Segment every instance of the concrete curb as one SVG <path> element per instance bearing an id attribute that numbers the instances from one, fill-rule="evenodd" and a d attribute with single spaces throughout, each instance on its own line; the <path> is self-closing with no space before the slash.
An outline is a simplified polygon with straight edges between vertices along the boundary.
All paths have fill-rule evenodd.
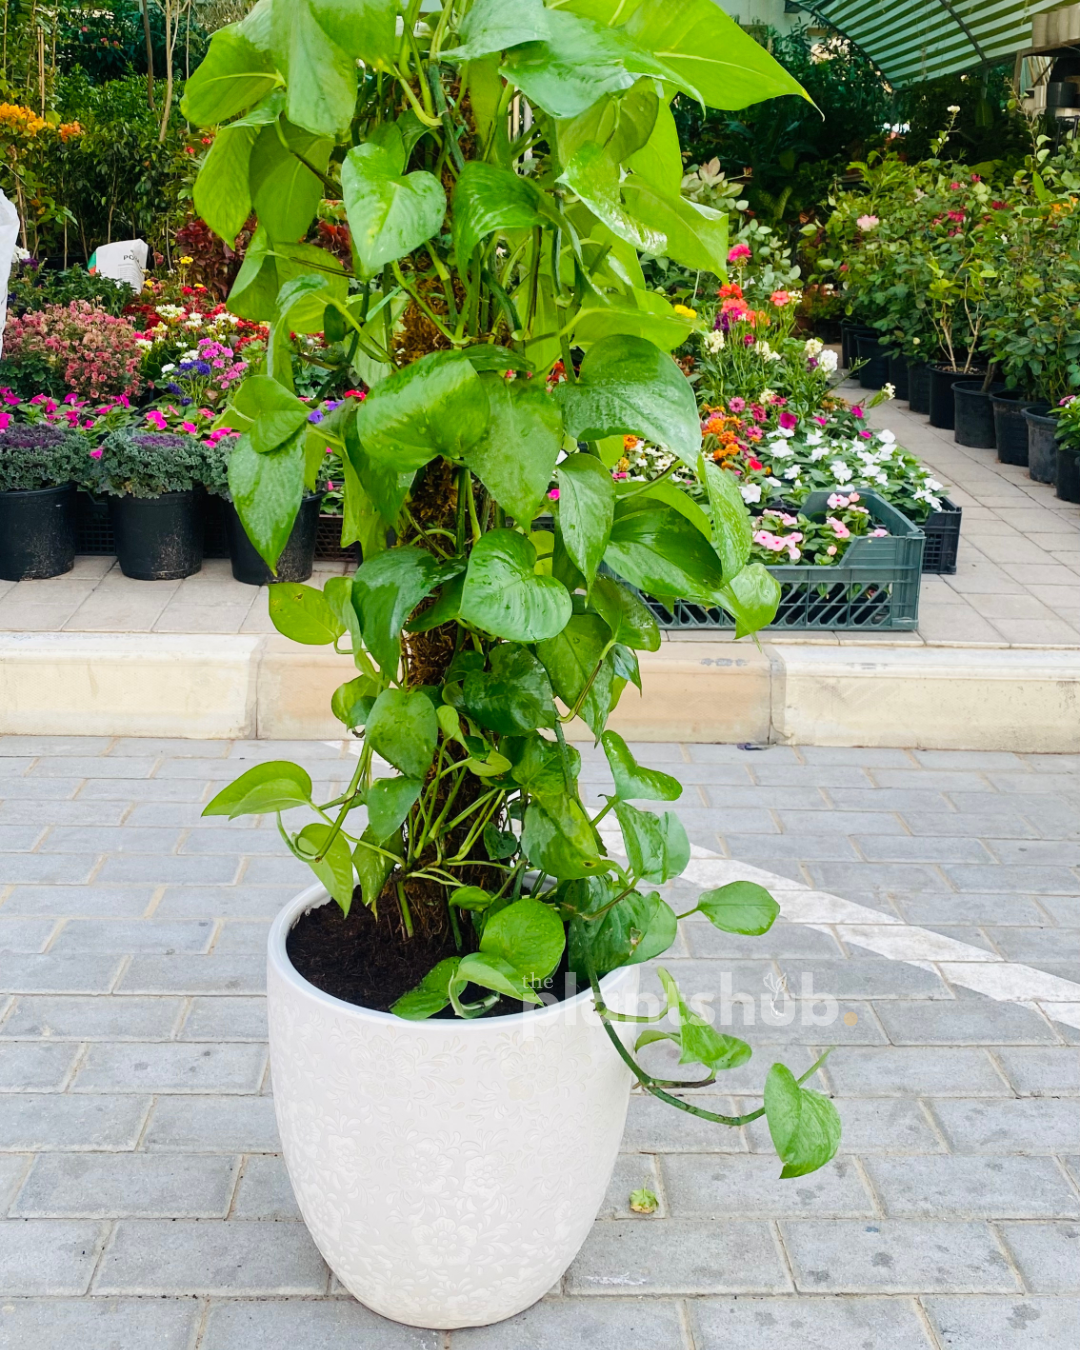
<path id="1" fill-rule="evenodd" d="M 876 645 L 835 647 L 787 642 L 774 644 L 678 641 L 641 657 L 644 694 L 627 691 L 610 724 L 630 741 L 793 743 L 825 745 L 1080 752 L 1080 650 L 940 648 Z M 330 693 L 354 672 L 350 659 L 324 649 L 300 647 L 278 636 L 195 636 L 164 634 L 11 633 L 0 636 L 0 734 L 92 734 L 225 738 L 338 739 L 342 728 L 329 712 Z M 576 740 L 591 738 L 586 727 L 571 729 Z"/>

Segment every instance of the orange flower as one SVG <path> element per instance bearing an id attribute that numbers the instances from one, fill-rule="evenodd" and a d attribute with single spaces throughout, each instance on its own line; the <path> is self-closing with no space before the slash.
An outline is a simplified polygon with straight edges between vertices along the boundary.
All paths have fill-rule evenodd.
<path id="1" fill-rule="evenodd" d="M 623 443 L 624 451 L 632 451 L 636 449 L 638 444 L 638 437 L 633 435 L 628 434 L 623 436 Z"/>

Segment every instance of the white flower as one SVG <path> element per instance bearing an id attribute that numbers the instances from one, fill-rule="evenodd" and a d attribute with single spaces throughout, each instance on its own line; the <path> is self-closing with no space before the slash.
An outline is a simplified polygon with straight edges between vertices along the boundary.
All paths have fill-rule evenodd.
<path id="1" fill-rule="evenodd" d="M 835 481 L 839 483 L 845 483 L 851 480 L 853 476 L 851 469 L 841 460 L 837 459 L 830 464 L 829 468 Z"/>
<path id="2" fill-rule="evenodd" d="M 952 114 L 959 114 L 960 110 L 959 105 L 950 105 L 947 107 L 947 111 Z"/>
<path id="3" fill-rule="evenodd" d="M 752 504 L 760 502 L 762 493 L 760 484 L 745 484 L 740 487 L 740 492 L 745 503 Z"/>
<path id="4" fill-rule="evenodd" d="M 772 487 L 782 487 L 782 482 L 773 476 L 770 476 L 765 480 L 768 485 Z"/>
<path id="5" fill-rule="evenodd" d="M 830 452 L 827 446 L 822 445 L 814 449 L 809 456 L 812 463 L 817 463 Z"/>
<path id="6" fill-rule="evenodd" d="M 942 483 L 931 477 L 927 477 L 924 481 L 924 486 L 931 492 L 937 492 L 942 490 L 944 485 Z"/>
<path id="7" fill-rule="evenodd" d="M 763 339 L 759 339 L 754 345 L 753 351 L 766 359 L 771 359 L 773 355 L 772 349 L 769 343 Z"/>
<path id="8" fill-rule="evenodd" d="M 769 443 L 764 448 L 764 452 L 766 456 L 781 460 L 789 459 L 797 452 L 795 447 L 783 441 Z"/>
<path id="9" fill-rule="evenodd" d="M 758 396 L 757 402 L 762 405 L 769 403 L 774 396 L 775 398 L 775 391 L 765 387 Z"/>
<path id="10" fill-rule="evenodd" d="M 161 369 L 163 374 L 171 373 L 175 368 L 175 363 L 169 363 L 164 365 L 163 365 Z"/>
<path id="11" fill-rule="evenodd" d="M 895 398 L 895 386 L 891 383 L 885 383 L 882 387 L 882 394 L 886 400 L 891 400 Z"/>
<path id="12" fill-rule="evenodd" d="M 876 433 L 876 439 L 887 445 L 892 445 L 895 441 L 895 434 L 890 430 L 881 430 Z"/>
<path id="13" fill-rule="evenodd" d="M 819 368 L 829 374 L 836 372 L 838 362 L 837 354 L 830 349 L 824 349 L 818 358 L 818 364 Z"/>
<path id="14" fill-rule="evenodd" d="M 789 440 L 793 438 L 796 434 L 795 428 L 790 428 L 776 427 L 771 434 L 782 437 Z"/>
<path id="15" fill-rule="evenodd" d="M 797 465 L 793 465 L 784 470 L 783 478 L 789 481 L 798 479 L 801 473 L 801 467 Z"/>
<path id="16" fill-rule="evenodd" d="M 820 445 L 824 439 L 823 432 L 815 430 L 807 433 L 804 438 L 807 445 L 812 446 Z"/>
<path id="17" fill-rule="evenodd" d="M 705 335 L 704 340 L 704 344 L 706 348 L 710 353 L 715 354 L 721 351 L 724 347 L 725 343 L 724 334 L 719 330 L 713 330 Z"/>
<path id="18" fill-rule="evenodd" d="M 804 354 L 809 358 L 817 357 L 822 352 L 824 345 L 820 339 L 812 338 L 807 340 L 804 346 Z"/>

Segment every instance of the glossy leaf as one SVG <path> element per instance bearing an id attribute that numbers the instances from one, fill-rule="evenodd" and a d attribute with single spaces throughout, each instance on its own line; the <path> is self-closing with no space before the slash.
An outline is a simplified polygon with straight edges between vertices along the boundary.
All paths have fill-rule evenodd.
<path id="1" fill-rule="evenodd" d="M 369 825 L 377 838 L 386 838 L 399 829 L 421 792 L 424 783 L 419 779 L 404 777 L 376 779 L 365 792 L 364 801 L 367 808 Z"/>
<path id="2" fill-rule="evenodd" d="M 713 545 L 720 559 L 725 578 L 730 579 L 742 570 L 748 559 L 752 543 L 752 526 L 749 511 L 741 495 L 735 474 L 722 468 L 702 455 L 698 465 L 698 475 L 706 489 L 711 513 Z"/>
<path id="3" fill-rule="evenodd" d="M 673 509 L 691 523 L 706 540 L 712 541 L 712 524 L 708 515 L 689 494 L 670 480 L 658 480 L 651 483 L 630 485 L 627 481 L 616 485 L 617 498 L 622 499 L 629 491 L 642 507 L 647 501 L 658 502 Z"/>
<path id="4" fill-rule="evenodd" d="M 489 413 L 486 389 L 470 362 L 456 353 L 435 352 L 418 359 L 380 383 L 368 396 L 357 412 L 356 429 L 371 462 L 391 468 L 395 473 L 414 472 L 440 453 L 459 458 L 486 433 Z"/>
<path id="5" fill-rule="evenodd" d="M 719 603 L 736 619 L 736 637 L 742 637 L 768 625 L 774 619 L 781 596 L 780 584 L 762 563 L 749 563 L 716 593 Z"/>
<path id="6" fill-rule="evenodd" d="M 276 449 L 262 455 L 254 450 L 249 436 L 241 436 L 233 443 L 228 466 L 229 491 L 247 535 L 264 561 L 273 570 L 290 536 L 303 494 L 304 462 L 300 432 Z"/>
<path id="7" fill-rule="evenodd" d="M 320 590 L 301 583 L 279 583 L 268 586 L 270 618 L 276 629 L 284 636 L 305 645 L 324 645 L 335 642 L 345 631 L 345 625 Z"/>
<path id="8" fill-rule="evenodd" d="M 747 935 L 760 935 L 769 930 L 781 910 L 774 898 L 762 886 L 746 881 L 737 881 L 702 893 L 696 907 L 715 927 L 724 931 Z"/>
<path id="9" fill-rule="evenodd" d="M 193 190 L 193 199 L 196 210 L 209 227 L 231 248 L 253 209 L 249 184 L 249 164 L 258 129 L 251 127 L 223 127 L 218 132 L 196 179 Z"/>
<path id="10" fill-rule="evenodd" d="M 653 959 L 669 949 L 677 935 L 677 919 L 670 907 L 655 891 L 645 896 L 634 890 L 599 919 L 582 923 L 580 930 L 571 928 L 570 960 L 572 968 L 584 977 L 587 969 L 580 946 L 584 942 L 596 974 L 600 977 L 617 968 Z M 588 890 L 589 898 L 583 912 L 587 914 L 601 909 L 613 899 L 612 884 L 601 877 L 574 884 Z"/>
<path id="11" fill-rule="evenodd" d="M 487 393 L 489 420 L 484 435 L 465 453 L 465 463 L 518 525 L 528 525 L 539 514 L 552 480 L 564 433 L 559 406 L 544 390 L 541 384 L 520 380 L 507 380 L 498 374 L 485 374 L 480 377 Z"/>
<path id="12" fill-rule="evenodd" d="M 306 0 L 315 20 L 331 40 L 345 52 L 370 66 L 385 67 L 396 56 L 395 18 L 398 8 L 394 0 Z"/>
<path id="13" fill-rule="evenodd" d="M 272 238 L 292 242 L 301 239 L 311 223 L 324 192 L 322 181 L 302 160 L 306 161 L 321 173 L 325 173 L 333 144 L 331 140 L 290 125 L 270 124 L 260 130 L 251 152 L 249 174 L 251 198 L 260 223 Z"/>
<path id="14" fill-rule="evenodd" d="M 565 945 L 564 924 L 550 906 L 533 899 L 522 899 L 495 913 L 485 923 L 479 949 L 482 953 L 503 958 L 530 980 L 535 982 L 545 979 L 559 964 Z"/>
<path id="15" fill-rule="evenodd" d="M 273 59 L 234 27 L 226 27 L 214 33 L 205 56 L 185 85 L 181 107 L 184 117 L 198 125 L 217 125 L 256 104 L 280 82 Z"/>
<path id="16" fill-rule="evenodd" d="M 551 686 L 544 666 L 525 648 L 515 644 L 498 644 L 490 652 L 490 670 L 469 672 L 462 683 L 462 705 L 470 717 L 481 726 L 504 735 L 519 735 L 554 724 L 555 711 Z"/>
<path id="17" fill-rule="evenodd" d="M 766 1079 L 764 1101 L 767 1121 L 774 1146 L 783 1164 L 781 1178 L 802 1176 L 816 1170 L 832 1159 L 838 1149 L 841 1133 L 840 1119 L 832 1102 L 820 1093 L 800 1086 L 790 1071 L 783 1065 L 774 1063 Z"/>
<path id="18" fill-rule="evenodd" d="M 430 767 L 434 754 L 438 731 L 435 711 L 431 701 L 423 692 L 389 689 L 380 694 L 369 714 L 366 726 L 366 744 L 409 778 L 423 779 Z"/>
<path id="19" fill-rule="evenodd" d="M 721 276 L 725 274 L 728 246 L 728 221 L 726 213 L 693 202 L 676 194 L 663 193 L 641 175 L 636 175 L 623 182 L 622 198 L 626 212 L 650 232 L 664 237 L 663 247 L 651 251 L 670 258 L 686 267 L 710 271 Z"/>
<path id="20" fill-rule="evenodd" d="M 612 639 L 610 631 L 602 619 L 595 615 L 581 614 L 572 617 L 560 634 L 536 645 L 537 655 L 550 676 L 555 691 L 569 710 L 574 708 L 588 685 L 588 691 L 581 704 L 580 715 L 596 736 L 600 735 L 610 707 L 613 666 L 606 654 Z"/>
<path id="21" fill-rule="evenodd" d="M 669 352 L 685 342 L 694 330 L 694 321 L 675 312 L 671 304 L 664 296 L 639 289 L 630 298 L 595 294 L 585 296 L 574 322 L 575 341 L 581 345 L 589 345 L 611 335 L 632 335 L 642 337 Z"/>
<path id="22" fill-rule="evenodd" d="M 356 104 L 357 72 L 355 59 L 334 42 L 316 20 L 312 5 L 291 0 L 270 0 L 270 35 L 274 53 L 287 79 L 287 112 L 290 121 L 315 133 L 335 138 L 346 132 Z"/>
<path id="23" fill-rule="evenodd" d="M 254 419 L 248 433 L 253 449 L 259 453 L 275 450 L 307 424 L 310 409 L 306 404 L 268 375 L 256 374 L 247 378 L 237 391 L 236 402 L 237 410 Z"/>
<path id="24" fill-rule="evenodd" d="M 647 142 L 628 156 L 626 165 L 666 196 L 680 195 L 684 167 L 677 127 L 670 107 L 666 102 L 658 101 L 656 118 Z"/>
<path id="25" fill-rule="evenodd" d="M 505 959 L 494 953 L 474 953 L 461 958 L 456 978 L 476 984 L 521 1001 L 536 1004 L 542 1003 L 539 997 L 529 986 L 521 973 Z"/>
<path id="26" fill-rule="evenodd" d="M 390 1008 L 391 1013 L 408 1020 L 423 1020 L 437 1014 L 450 1003 L 449 986 L 457 976 L 460 958 L 450 957 L 441 961 L 427 973 L 419 984 L 398 999 Z"/>
<path id="27" fill-rule="evenodd" d="M 249 769 L 217 794 L 203 809 L 202 816 L 223 815 L 233 818 L 247 814 L 265 814 L 311 804 L 312 783 L 309 775 L 301 767 L 286 761 L 268 761 Z"/>
<path id="28" fill-rule="evenodd" d="M 741 1039 L 717 1032 L 700 1016 L 688 1008 L 675 982 L 664 968 L 658 966 L 657 971 L 670 1007 L 674 1011 L 678 1024 L 678 1032 L 646 1032 L 637 1039 L 636 1048 L 663 1039 L 673 1040 L 680 1048 L 680 1064 L 700 1063 L 713 1072 L 737 1068 L 751 1058 L 751 1047 Z"/>
<path id="29" fill-rule="evenodd" d="M 374 277 L 384 266 L 405 256 L 439 231 L 446 208 L 445 193 L 437 178 L 424 170 L 402 175 L 405 151 L 399 130 L 391 123 L 391 128 L 396 135 L 396 145 L 380 145 L 369 141 L 356 146 L 347 153 L 341 171 L 342 191 L 361 277 Z"/>
<path id="30" fill-rule="evenodd" d="M 711 0 L 643 0 L 629 19 L 626 31 L 661 60 L 667 69 L 674 72 L 682 89 L 712 108 L 737 109 L 788 93 L 807 97 L 801 86 L 756 40 Z"/>
<path id="31" fill-rule="evenodd" d="M 690 858 L 690 846 L 685 830 L 676 814 L 669 812 L 659 815 L 639 810 L 622 800 L 615 804 L 615 811 L 623 836 L 631 872 L 637 878 L 651 884 L 661 884 L 682 874 Z"/>
<path id="32" fill-rule="evenodd" d="M 599 459 L 592 455 L 579 453 L 568 456 L 557 469 L 559 493 L 558 518 L 563 542 L 571 559 L 591 588 L 608 542 L 614 517 L 615 493 L 611 475 Z"/>
<path id="33" fill-rule="evenodd" d="M 575 789 L 581 761 L 580 754 L 575 747 L 567 745 L 565 761 L 562 749 L 555 741 L 537 735 L 531 736 L 521 742 L 507 745 L 507 751 L 514 759 L 512 777 L 528 794 L 557 815 L 569 793 Z"/>
<path id="34" fill-rule="evenodd" d="M 595 844 L 587 816 L 576 801 L 569 799 L 562 823 L 573 827 L 573 836 L 568 836 L 562 825 L 537 803 L 531 802 L 526 810 L 521 839 L 522 850 L 532 865 L 550 874 L 564 879 L 587 877 L 603 870 L 605 863 Z"/>
<path id="35" fill-rule="evenodd" d="M 380 839 L 369 826 L 364 832 L 353 852 L 352 857 L 361 891 L 361 896 L 364 904 L 374 910 L 386 882 L 396 865 L 393 855 L 401 855 L 401 835 L 394 835 Z"/>
<path id="36" fill-rule="evenodd" d="M 617 508 L 605 560 L 614 572 L 649 595 L 664 599 L 682 598 L 716 604 L 723 577 L 720 561 L 710 544 L 694 526 L 667 505 L 656 505 L 639 498 Z"/>
<path id="37" fill-rule="evenodd" d="M 341 264 L 325 250 L 311 245 L 271 241 L 266 231 L 260 226 L 251 240 L 229 296 L 229 309 L 240 317 L 269 324 L 275 319 L 278 297 L 282 287 L 294 278 L 315 271 L 340 279 L 339 285 L 345 281 Z"/>
<path id="38" fill-rule="evenodd" d="M 340 831 L 330 840 L 332 826 L 319 822 L 305 826 L 294 842 L 297 849 L 321 883 L 347 914 L 351 904 L 355 881 L 349 844 Z"/>
<path id="39" fill-rule="evenodd" d="M 640 597 L 614 578 L 602 576 L 597 578 L 590 597 L 590 602 L 607 624 L 617 643 L 636 650 L 657 651 L 661 643 L 660 630 L 654 615 Z"/>
<path id="40" fill-rule="evenodd" d="M 374 682 L 365 676 L 359 676 L 339 686 L 334 692 L 331 698 L 331 711 L 348 729 L 352 730 L 364 725 L 376 696 Z"/>
<path id="41" fill-rule="evenodd" d="M 570 162 L 579 149 L 588 144 L 602 145 L 612 162 L 622 163 L 647 144 L 655 126 L 660 101 L 651 80 L 641 79 L 628 91 L 619 95 L 609 95 L 598 100 L 577 117 L 559 121 L 557 125 L 557 142 L 559 158 L 564 165 Z"/>
<path id="42" fill-rule="evenodd" d="M 548 15 L 542 0 L 516 0 L 513 5 L 506 4 L 504 0 L 474 0 L 459 28 L 460 46 L 444 53 L 446 59 L 454 61 L 470 61 L 526 43 L 543 39 L 548 33 Z"/>
<path id="43" fill-rule="evenodd" d="M 478 244 L 497 230 L 529 229 L 542 222 L 540 193 L 532 182 L 509 169 L 481 161 L 468 161 L 462 170 L 453 191 L 452 202 L 453 217 L 452 238 L 459 267 L 464 268 Z"/>
<path id="44" fill-rule="evenodd" d="M 431 554 L 415 546 L 392 548 L 363 563 L 356 573 L 353 582 L 353 601 L 359 616 L 364 643 L 386 675 L 395 675 L 400 657 L 400 634 L 406 620 L 420 602 L 454 573 L 461 564 L 442 564 Z"/>
<path id="45" fill-rule="evenodd" d="M 697 467 L 701 445 L 701 428 L 693 388 L 675 361 L 653 344 L 640 337 L 611 336 L 596 343 L 583 359 L 577 383 L 565 382 L 556 386 L 555 397 L 561 402 L 568 432 L 579 439 L 594 440 L 615 434 L 633 434 L 664 445 L 693 467 Z"/>
<path id="46" fill-rule="evenodd" d="M 604 751 L 613 775 L 616 795 L 621 800 L 650 800 L 675 801 L 681 796 L 683 789 L 677 779 L 658 770 L 646 768 L 638 764 L 622 737 L 613 731 L 606 731 L 601 738 Z"/>
<path id="47" fill-rule="evenodd" d="M 566 588 L 555 578 L 535 575 L 536 551 L 528 539 L 508 529 L 496 529 L 482 536 L 471 552 L 459 610 L 462 619 L 495 636 L 518 642 L 540 641 L 554 636 L 564 628 L 572 614 L 572 602 Z"/>
<path id="48" fill-rule="evenodd" d="M 494 893 L 485 890 L 477 886 L 463 886 L 452 892 L 449 898 L 449 903 L 458 908 L 476 912 L 482 912 L 491 906 L 495 898 Z"/>

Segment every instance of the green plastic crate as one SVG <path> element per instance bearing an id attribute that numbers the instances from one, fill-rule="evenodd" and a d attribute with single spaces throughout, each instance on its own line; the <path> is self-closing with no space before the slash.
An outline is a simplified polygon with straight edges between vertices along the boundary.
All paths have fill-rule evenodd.
<path id="1" fill-rule="evenodd" d="M 837 567 L 796 564 L 777 565 L 768 567 L 781 586 L 781 599 L 775 620 L 766 631 L 821 630 L 907 631 L 917 628 L 919 596 L 925 538 L 921 529 L 872 491 L 859 489 L 860 500 L 869 510 L 874 521 L 891 531 L 887 537 L 855 539 Z M 664 601 L 643 596 L 663 630 L 721 629 L 734 627 L 734 620 L 723 610 L 687 600 Z M 808 516 L 828 514 L 828 491 L 813 492 L 798 509 Z"/>

